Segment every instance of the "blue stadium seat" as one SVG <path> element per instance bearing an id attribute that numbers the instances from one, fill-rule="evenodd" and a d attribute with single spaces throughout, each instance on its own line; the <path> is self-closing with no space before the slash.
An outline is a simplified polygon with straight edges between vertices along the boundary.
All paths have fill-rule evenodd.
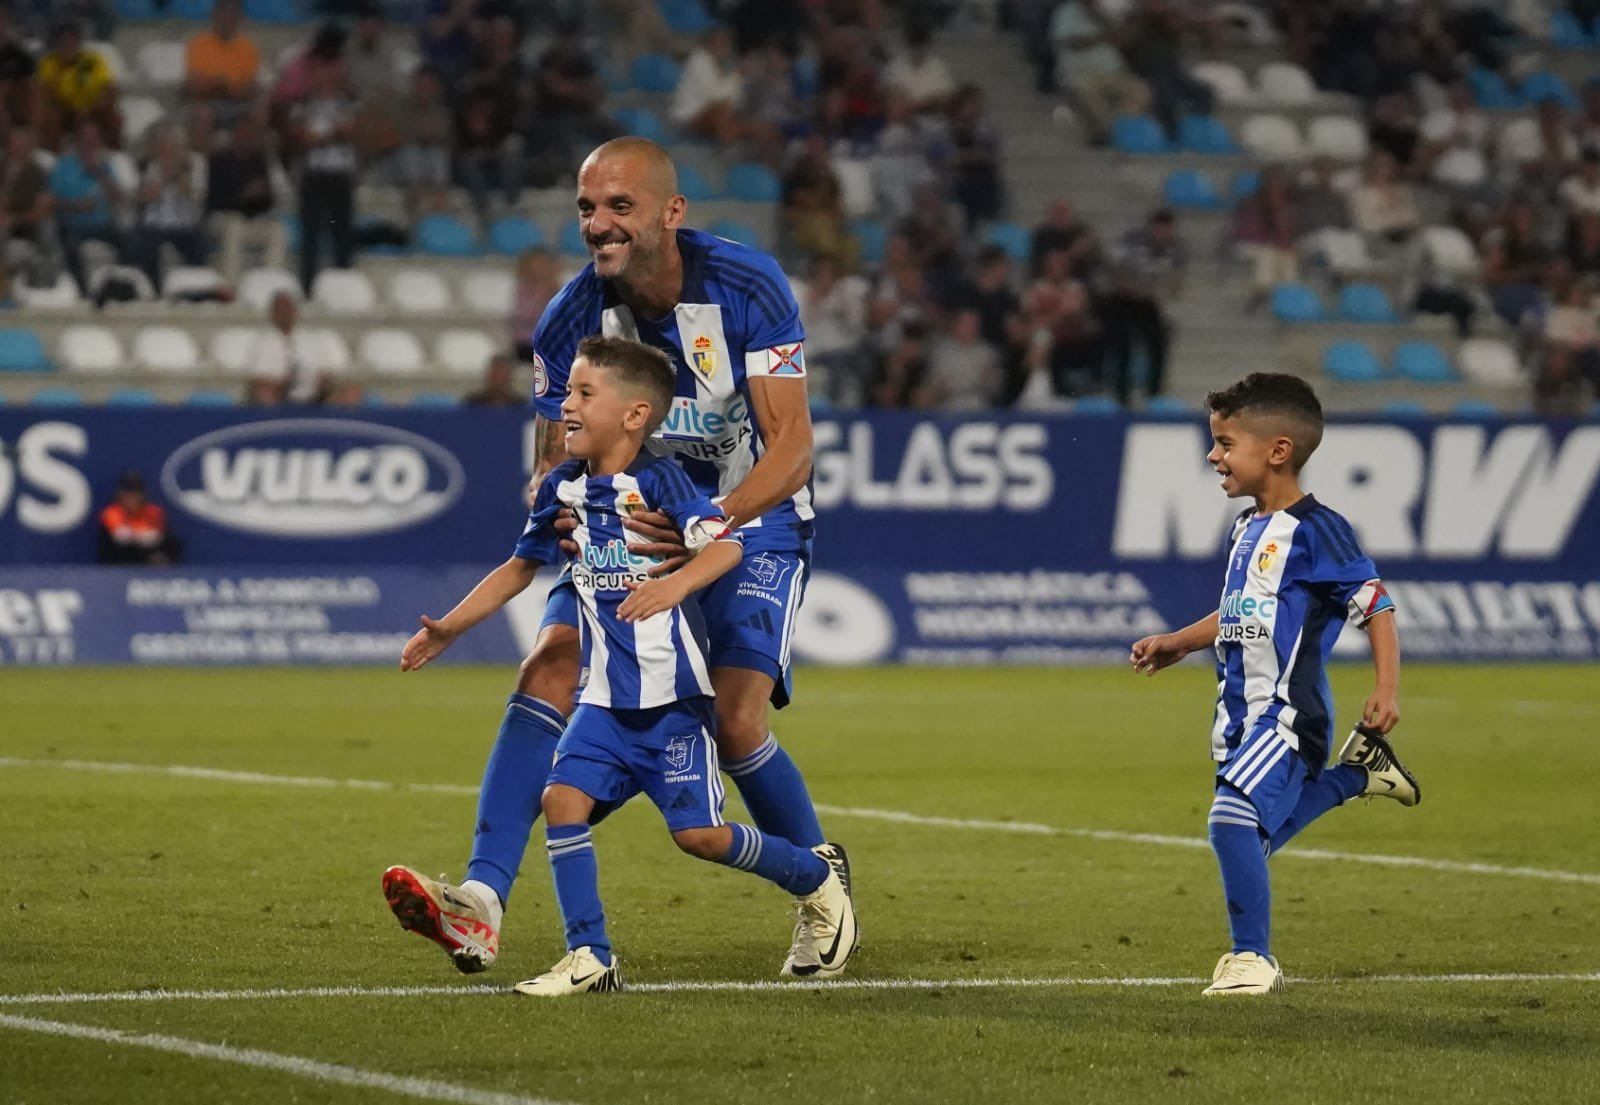
<path id="1" fill-rule="evenodd" d="M 66 388 L 44 388 L 35 393 L 32 399 L 32 404 L 36 406 L 71 407 L 83 405 L 83 398 L 77 391 Z"/>
<path id="2" fill-rule="evenodd" d="M 1315 291 L 1304 284 L 1293 283 L 1274 286 L 1271 299 L 1273 316 L 1283 322 L 1297 323 L 1321 321 L 1324 317 L 1324 309 Z"/>
<path id="3" fill-rule="evenodd" d="M 672 31 L 682 35 L 698 36 L 705 33 L 717 25 L 717 21 L 709 15 L 698 0 L 658 0 L 657 6 L 663 19 Z"/>
<path id="4" fill-rule="evenodd" d="M 433 392 L 423 392 L 413 396 L 409 405 L 414 408 L 425 409 L 452 409 L 462 405 L 459 397 L 453 394 Z"/>
<path id="5" fill-rule="evenodd" d="M 711 234 L 755 248 L 761 248 L 760 237 L 754 228 L 742 222 L 729 219 L 717 219 L 707 229 Z"/>
<path id="6" fill-rule="evenodd" d="M 1478 106 L 1488 110 L 1511 110 L 1521 106 L 1521 97 L 1508 86 L 1500 74 L 1492 70 L 1479 67 L 1468 72 L 1467 81 Z"/>
<path id="7" fill-rule="evenodd" d="M 782 191 L 781 183 L 774 173 L 764 166 L 753 163 L 738 163 L 729 168 L 726 174 L 724 185 L 727 196 L 731 199 L 746 202 L 775 203 L 781 199 Z"/>
<path id="8" fill-rule="evenodd" d="M 985 244 L 1000 246 L 1015 261 L 1026 261 L 1031 254 L 1031 234 L 1029 230 L 1018 224 L 1010 222 L 999 222 L 990 226 L 984 236 Z"/>
<path id="9" fill-rule="evenodd" d="M 1192 169 L 1181 169 L 1168 174 L 1164 184 L 1165 200 L 1168 206 L 1182 210 L 1213 211 L 1222 208 L 1222 201 L 1210 179 L 1204 174 Z"/>
<path id="10" fill-rule="evenodd" d="M 1549 40 L 1551 45 L 1563 49 L 1586 49 L 1593 44 L 1593 40 L 1580 21 L 1570 10 L 1558 9 L 1551 13 L 1549 25 Z"/>
<path id="11" fill-rule="evenodd" d="M 574 257 L 588 257 L 588 250 L 584 240 L 581 228 L 576 220 L 563 222 L 558 250 L 562 255 Z"/>
<path id="12" fill-rule="evenodd" d="M 1353 283 L 1345 287 L 1340 293 L 1337 313 L 1341 319 L 1353 322 L 1376 324 L 1393 324 L 1401 321 L 1394 309 L 1386 292 L 1378 285 L 1367 283 Z"/>
<path id="13" fill-rule="evenodd" d="M 410 252 L 409 246 L 397 244 L 391 240 L 378 240 L 362 246 L 361 251 L 365 255 L 384 256 L 404 256 Z M 364 232 L 382 228 L 388 238 L 387 230 L 393 225 L 388 220 L 381 216 L 369 213 L 355 215 L 355 225 L 358 239 Z M 291 252 L 298 252 L 299 233 L 292 235 L 294 244 Z M 296 220 L 296 231 L 298 231 L 298 220 Z"/>
<path id="14" fill-rule="evenodd" d="M 35 333 L 30 330 L 8 328 L 0 330 L 0 372 L 38 372 L 49 371 L 52 366 L 45 348 Z"/>
<path id="15" fill-rule="evenodd" d="M 297 24 L 305 21 L 308 15 L 297 0 L 244 0 L 243 11 L 246 18 L 258 22 L 282 24 Z"/>
<path id="16" fill-rule="evenodd" d="M 153 391 L 142 388 L 122 388 L 111 393 L 106 400 L 106 406 L 145 408 L 160 405 L 160 401 Z"/>
<path id="17" fill-rule="evenodd" d="M 167 12 L 168 17 L 172 18 L 192 20 L 208 20 L 211 15 L 215 0 L 173 0 L 168 4 Z"/>
<path id="18" fill-rule="evenodd" d="M 1253 194 L 1259 189 L 1260 181 L 1260 173 L 1256 170 L 1240 170 L 1233 178 L 1230 190 L 1230 198 L 1235 203 Z"/>
<path id="19" fill-rule="evenodd" d="M 1380 360 L 1365 343 L 1357 341 L 1341 341 L 1330 345 L 1323 353 L 1323 372 L 1331 378 L 1346 382 L 1373 382 L 1383 378 L 1384 372 Z"/>
<path id="20" fill-rule="evenodd" d="M 498 254 L 514 256 L 544 245 L 544 235 L 538 225 L 526 217 L 513 215 L 503 217 L 495 221 L 490 228 L 488 236 L 489 249 Z"/>
<path id="21" fill-rule="evenodd" d="M 669 136 L 666 126 L 656 113 L 645 107 L 632 106 L 619 108 L 613 113 L 613 117 L 618 126 L 627 134 L 647 139 L 658 144 L 668 143 Z"/>
<path id="22" fill-rule="evenodd" d="M 374 409 L 387 409 L 391 404 L 382 395 L 374 392 L 367 392 L 362 397 L 360 401 L 360 406 L 365 408 Z"/>
<path id="23" fill-rule="evenodd" d="M 1115 398 L 1107 396 L 1092 395 L 1080 398 L 1074 401 L 1072 407 L 1072 413 L 1092 417 L 1104 417 L 1116 415 L 1122 413 L 1122 408 Z"/>
<path id="24" fill-rule="evenodd" d="M 470 227 L 458 217 L 444 214 L 434 214 L 423 217 L 417 224 L 413 236 L 414 245 L 423 252 L 437 256 L 469 257 L 479 255 L 481 250 Z"/>
<path id="25" fill-rule="evenodd" d="M 860 259 L 867 266 L 876 266 L 882 263 L 885 257 L 889 233 L 887 225 L 880 219 L 867 218 L 858 220 L 851 225 L 851 231 L 858 243 Z"/>
<path id="26" fill-rule="evenodd" d="M 693 165 L 679 161 L 678 167 L 678 183 L 680 192 L 689 202 L 707 202 L 715 200 L 720 197 L 720 191 L 708 178 Z"/>
<path id="27" fill-rule="evenodd" d="M 1459 376 L 1449 358 L 1441 348 L 1432 342 L 1422 341 L 1412 341 L 1401 344 L 1393 351 L 1391 361 L 1396 375 L 1415 382 L 1435 384 L 1455 382 Z"/>
<path id="28" fill-rule="evenodd" d="M 1493 403 L 1479 399 L 1464 399 L 1454 405 L 1451 413 L 1457 417 L 1472 419 L 1495 419 L 1501 416 L 1501 410 Z"/>
<path id="29" fill-rule="evenodd" d="M 1143 412 L 1146 416 L 1160 418 L 1178 418 L 1191 416 L 1195 412 L 1185 403 L 1176 397 L 1167 395 L 1157 395 L 1149 398 L 1144 407 Z"/>
<path id="30" fill-rule="evenodd" d="M 1522 96 L 1527 102 L 1536 104 L 1551 99 L 1556 100 L 1569 109 L 1577 108 L 1579 101 L 1569 84 L 1557 73 L 1547 70 L 1540 70 L 1531 74 L 1523 81 L 1521 89 Z"/>
<path id="31" fill-rule="evenodd" d="M 115 7 L 116 15 L 122 20 L 128 21 L 149 20 L 157 18 L 157 12 L 154 0 L 117 0 Z"/>
<path id="32" fill-rule="evenodd" d="M 669 93 L 674 90 L 679 80 L 680 68 L 677 62 L 668 55 L 657 53 L 645 53 L 635 59 L 630 69 L 631 85 L 646 92 Z"/>
<path id="33" fill-rule="evenodd" d="M 1396 400 L 1385 404 L 1381 411 L 1385 416 L 1401 418 L 1424 418 L 1428 416 L 1428 410 L 1420 403 L 1413 400 Z"/>
<path id="34" fill-rule="evenodd" d="M 1186 116 L 1180 120 L 1178 142 L 1183 148 L 1192 152 L 1206 154 L 1232 154 L 1240 152 L 1240 148 L 1223 121 L 1213 116 Z"/>
<path id="35" fill-rule="evenodd" d="M 1163 127 L 1151 116 L 1121 116 L 1114 121 L 1112 129 L 1112 147 L 1120 152 L 1130 154 L 1152 154 L 1168 152 L 1169 146 Z"/>
<path id="36" fill-rule="evenodd" d="M 185 402 L 189 407 L 216 408 L 231 407 L 237 404 L 237 397 L 228 392 L 209 390 L 202 390 L 190 393 Z"/>

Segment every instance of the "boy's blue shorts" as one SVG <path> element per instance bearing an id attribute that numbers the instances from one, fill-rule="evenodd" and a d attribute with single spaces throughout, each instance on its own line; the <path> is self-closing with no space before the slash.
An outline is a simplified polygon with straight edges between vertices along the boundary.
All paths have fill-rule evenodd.
<path id="1" fill-rule="evenodd" d="M 709 667 L 732 667 L 758 671 L 774 679 L 772 703 L 780 709 L 789 703 L 792 691 L 792 642 L 795 624 L 810 574 L 811 541 L 803 538 L 794 551 L 746 550 L 741 563 L 699 594 L 698 600 L 704 617 L 710 649 Z M 579 622 L 577 594 L 565 572 L 549 593 L 540 629 L 556 624 L 577 628 Z"/>
<path id="2" fill-rule="evenodd" d="M 1247 798 L 1257 810 L 1264 832 L 1270 836 L 1277 831 L 1294 811 L 1302 790 L 1312 775 L 1305 761 L 1274 724 L 1254 728 L 1217 769 L 1216 786 L 1219 790 L 1226 786 Z"/>
<path id="3" fill-rule="evenodd" d="M 665 706 L 639 710 L 613 709 L 580 703 L 559 742 L 548 783 L 572 786 L 597 802 L 592 821 L 597 822 L 641 792 L 647 794 L 662 813 L 671 831 L 723 825 L 722 811 L 725 794 L 712 735 L 712 699 L 699 697 Z"/>

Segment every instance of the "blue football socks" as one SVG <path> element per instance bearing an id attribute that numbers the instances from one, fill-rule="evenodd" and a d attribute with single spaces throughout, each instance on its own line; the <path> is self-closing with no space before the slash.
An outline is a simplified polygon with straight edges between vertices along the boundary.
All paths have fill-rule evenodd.
<path id="1" fill-rule="evenodd" d="M 808 849 L 742 824 L 730 823 L 732 842 L 727 854 L 719 861 L 728 866 L 753 873 L 777 885 L 795 896 L 805 896 L 815 891 L 827 879 L 830 869 L 826 861 Z"/>
<path id="2" fill-rule="evenodd" d="M 1219 863 L 1235 953 L 1249 951 L 1265 956 L 1269 954 L 1270 908 L 1271 900 L 1267 861 L 1259 815 L 1249 801 L 1231 787 L 1223 786 L 1217 790 L 1210 813 L 1208 825 L 1210 841 Z"/>
<path id="3" fill-rule="evenodd" d="M 565 727 L 565 718 L 553 705 L 531 696 L 513 693 L 486 766 L 480 791 L 472 855 L 467 871 L 467 879 L 480 881 L 494 890 L 503 906 L 507 901 L 540 810 L 541 796 L 553 764 L 556 746 Z"/>
<path id="4" fill-rule="evenodd" d="M 724 772 L 732 778 L 756 826 L 764 833 L 779 837 L 803 849 L 809 849 L 826 842 L 804 780 L 797 766 L 770 732 L 762 745 L 748 756 L 722 765 Z"/>
<path id="5" fill-rule="evenodd" d="M 1354 764 L 1339 764 L 1322 772 L 1317 779 L 1306 783 L 1291 815 L 1271 836 L 1269 855 L 1277 852 L 1290 840 L 1318 818 L 1350 799 L 1361 795 L 1366 788 L 1367 778 L 1366 769 Z"/>
<path id="6" fill-rule="evenodd" d="M 608 966 L 612 963 L 611 942 L 606 931 L 604 914 L 599 895 L 597 865 L 589 825 L 547 826 L 547 848 L 557 901 L 563 919 L 568 950 L 588 946 L 602 963 Z"/>

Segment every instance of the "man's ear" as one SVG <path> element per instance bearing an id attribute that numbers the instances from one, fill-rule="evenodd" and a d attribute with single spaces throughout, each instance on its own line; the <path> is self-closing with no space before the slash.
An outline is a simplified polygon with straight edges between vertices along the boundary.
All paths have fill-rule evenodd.
<path id="1" fill-rule="evenodd" d="M 662 213 L 662 229 L 675 231 L 683 225 L 686 216 L 687 200 L 681 195 L 674 195 L 664 206 Z"/>

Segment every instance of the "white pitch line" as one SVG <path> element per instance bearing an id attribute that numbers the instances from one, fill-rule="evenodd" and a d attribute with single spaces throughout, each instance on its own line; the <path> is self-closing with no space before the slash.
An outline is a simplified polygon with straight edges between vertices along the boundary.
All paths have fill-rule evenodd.
<path id="1" fill-rule="evenodd" d="M 160 1034 L 131 1032 L 0 1013 L 0 1028 L 127 1046 L 278 1072 L 326 1083 L 387 1091 L 401 1096 L 466 1105 L 561 1105 L 549 1099 L 481 1090 L 428 1079 L 400 1076 L 257 1049 L 235 1047 Z"/>
<path id="2" fill-rule="evenodd" d="M 627 993 L 749 993 L 1077 988 L 1158 988 L 1203 984 L 1207 978 L 1174 976 L 1036 977 L 999 976 L 983 978 L 853 978 L 824 981 L 777 981 L 699 980 L 629 983 Z M 246 1001 L 297 999 L 419 997 L 501 997 L 523 1003 L 509 988 L 482 985 L 428 986 L 327 987 L 206 990 L 163 989 L 128 991 L 40 993 L 0 995 L 0 1006 Z M 1395 974 L 1289 978 L 1296 985 L 1544 983 L 1600 983 L 1600 971 L 1555 973 L 1506 972 L 1498 973 Z"/>
<path id="3" fill-rule="evenodd" d="M 479 788 L 470 785 L 435 783 L 394 783 L 385 781 L 280 775 L 181 765 L 161 765 L 96 761 L 0 757 L 0 768 L 45 768 L 115 774 L 144 774 L 245 784 L 335 789 L 344 788 L 393 793 L 419 792 L 475 796 Z M 1205 838 L 1116 830 L 1060 827 L 1030 822 L 954 818 L 891 810 L 818 804 L 817 812 L 829 815 L 929 827 L 1037 835 L 1204 850 L 1211 848 Z M 1378 853 L 1360 853 L 1293 847 L 1273 858 L 1350 862 L 1463 874 L 1513 877 L 1600 886 L 1600 873 L 1585 872 Z"/>

